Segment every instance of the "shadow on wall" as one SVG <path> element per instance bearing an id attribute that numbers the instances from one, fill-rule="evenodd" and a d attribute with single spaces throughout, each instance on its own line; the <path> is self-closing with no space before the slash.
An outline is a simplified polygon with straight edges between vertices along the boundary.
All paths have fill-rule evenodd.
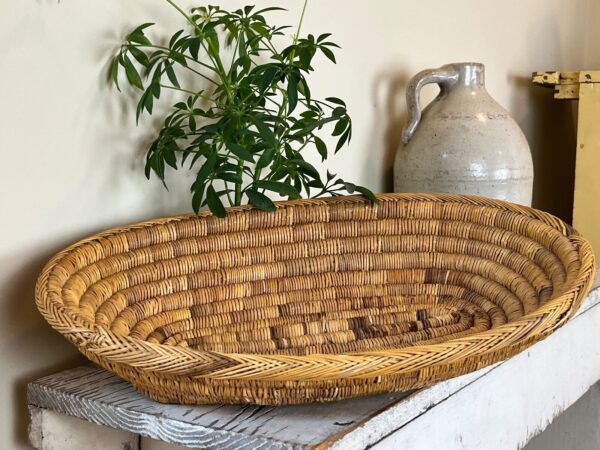
<path id="1" fill-rule="evenodd" d="M 395 156 L 401 142 L 402 130 L 407 120 L 407 116 L 405 100 L 405 89 L 410 78 L 408 72 L 401 70 L 385 71 L 376 77 L 373 85 L 372 94 L 378 101 L 382 100 L 382 107 L 383 117 L 378 117 L 372 135 L 377 138 L 383 135 L 383 154 L 381 158 L 382 192 L 393 192 L 393 171 Z"/>
<path id="2" fill-rule="evenodd" d="M 517 97 L 525 96 L 528 107 L 527 113 L 517 119 L 527 137 L 531 148 L 534 168 L 533 207 L 549 212 L 570 223 L 572 219 L 576 148 L 576 124 L 572 102 L 553 99 L 553 90 L 533 85 L 530 77 L 510 77 L 514 87 L 513 103 L 517 102 Z"/>
<path id="3" fill-rule="evenodd" d="M 50 257 L 50 253 L 44 252 L 43 256 L 39 255 L 20 266 L 13 261 L 0 261 L 0 266 L 5 272 L 16 269 L 5 286 L 4 293 L 6 300 L 2 305 L 0 316 L 4 321 L 10 321 L 10 329 L 19 331 L 2 335 L 2 350 L 3 360 L 10 361 L 11 367 L 5 368 L 4 375 L 18 368 L 18 379 L 11 385 L 2 387 L 6 393 L 2 397 L 10 396 L 15 419 L 12 425 L 14 440 L 20 444 L 28 445 L 27 431 L 29 420 L 26 391 L 28 383 L 36 379 L 79 364 L 83 361 L 83 357 L 78 357 L 75 349 L 46 323 L 35 306 L 34 295 L 35 282 L 43 266 Z M 8 428 L 11 424 L 4 424 Z"/>

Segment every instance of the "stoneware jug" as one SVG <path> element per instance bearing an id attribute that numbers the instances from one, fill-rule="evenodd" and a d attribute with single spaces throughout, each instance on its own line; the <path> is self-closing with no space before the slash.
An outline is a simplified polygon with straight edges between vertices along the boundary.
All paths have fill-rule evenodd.
<path id="1" fill-rule="evenodd" d="M 484 65 L 477 63 L 456 63 L 420 72 L 409 81 L 406 94 L 409 120 L 402 134 L 402 143 L 396 155 L 394 170 L 394 192 L 440 192 L 483 195 L 530 206 L 533 186 L 533 168 L 531 154 L 527 141 L 518 125 L 509 115 L 486 91 L 484 81 Z M 421 87 L 429 83 L 437 83 L 440 88 L 439 95 L 421 112 L 419 100 Z"/>

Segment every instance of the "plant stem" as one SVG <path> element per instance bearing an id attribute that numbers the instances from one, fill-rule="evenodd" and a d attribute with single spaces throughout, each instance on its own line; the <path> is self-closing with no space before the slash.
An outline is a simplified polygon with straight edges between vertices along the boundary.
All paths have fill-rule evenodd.
<path id="1" fill-rule="evenodd" d="M 153 48 L 158 50 L 162 50 L 169 53 L 173 51 L 171 48 L 157 45 L 152 45 L 136 43 L 135 45 L 129 45 L 137 48 Z M 177 52 L 183 57 L 188 60 L 196 63 L 206 68 L 218 73 L 215 68 L 207 64 L 197 60 L 189 56 L 188 56 L 181 52 Z M 124 48 L 128 48 L 125 45 Z"/>
<path id="2" fill-rule="evenodd" d="M 174 90 L 186 93 L 193 95 L 197 95 L 197 93 L 186 89 L 175 87 L 177 86 L 171 86 L 163 84 L 158 85 L 162 88 Z M 200 95 L 199 96 L 199 97 L 210 100 L 210 98 L 206 96 Z"/>
<path id="3" fill-rule="evenodd" d="M 229 204 L 231 205 L 233 204 L 231 196 L 229 190 L 229 185 L 226 181 L 224 184 L 226 192 L 226 194 Z"/>
<path id="4" fill-rule="evenodd" d="M 276 50 L 274 45 L 270 37 L 266 37 L 266 38 L 267 39 L 262 41 L 267 43 L 265 44 L 267 48 L 267 49 L 271 51 L 273 55 L 279 57 L 279 52 Z"/>
<path id="5" fill-rule="evenodd" d="M 307 8 L 308 0 L 304 0 L 303 6 L 296 32 L 293 39 L 293 45 L 296 45 L 298 41 L 302 26 L 305 14 Z M 292 64 L 295 56 L 295 53 L 293 49 L 289 54 L 289 56 L 288 60 L 290 64 Z"/>
<path id="6" fill-rule="evenodd" d="M 232 62 L 229 69 L 227 76 L 229 77 L 233 74 L 234 66 L 234 62 L 236 58 L 236 56 L 238 52 L 240 40 L 239 36 L 238 34 L 238 39 L 236 39 L 236 43 L 232 53 Z"/>
<path id="7" fill-rule="evenodd" d="M 191 66 L 185 65 L 187 66 L 182 66 L 201 77 L 217 86 L 218 86 L 218 83 L 209 77 L 197 71 L 190 67 Z"/>
<path id="8" fill-rule="evenodd" d="M 194 69 L 188 65 L 183 65 L 183 67 L 187 69 L 210 82 L 218 86 L 217 82 L 204 74 Z M 203 67 L 205 67 L 213 71 L 218 74 L 219 74 L 217 70 L 213 67 L 207 64 L 201 62 L 192 58 L 181 53 L 184 58 L 188 60 L 196 63 Z M 171 52 L 171 48 L 160 46 L 154 45 L 136 44 L 135 47 L 138 48 L 152 48 L 169 52 Z M 164 70 L 161 72 L 164 73 Z"/>
<path id="9" fill-rule="evenodd" d="M 237 206 L 241 205 L 241 199 L 242 195 L 241 190 L 241 183 L 236 183 L 235 186 L 235 206 Z M 244 164 L 243 160 L 239 159 L 238 162 L 238 173 L 241 177 L 243 174 L 243 170 Z"/>
<path id="10" fill-rule="evenodd" d="M 180 7 L 172 0 L 166 0 L 169 4 L 175 8 L 183 17 L 185 17 L 188 22 L 192 25 L 199 31 L 201 31 L 201 30 L 198 26 L 184 10 Z"/>
<path id="11" fill-rule="evenodd" d="M 301 17 L 300 17 L 296 33 L 293 43 L 296 44 L 298 40 L 299 36 L 302 26 L 305 14 L 307 7 L 308 0 L 304 0 L 303 9 L 302 7 Z"/>

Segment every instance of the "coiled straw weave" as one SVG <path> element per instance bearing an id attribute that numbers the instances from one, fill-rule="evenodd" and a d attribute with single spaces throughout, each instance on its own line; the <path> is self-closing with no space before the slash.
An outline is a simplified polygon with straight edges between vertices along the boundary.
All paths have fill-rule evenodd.
<path id="1" fill-rule="evenodd" d="M 247 207 L 231 208 L 226 219 L 218 219 L 207 213 L 162 219 L 108 231 L 79 242 L 56 255 L 41 272 L 36 291 L 37 306 L 48 322 L 92 360 L 134 384 L 137 389 L 158 401 L 196 404 L 223 403 L 288 404 L 332 400 L 377 393 L 418 388 L 489 365 L 517 353 L 553 332 L 571 317 L 590 288 L 595 264 L 589 244 L 564 222 L 541 211 L 487 198 L 442 194 L 384 194 L 376 205 L 356 196 L 279 203 L 277 211 L 270 214 Z"/>

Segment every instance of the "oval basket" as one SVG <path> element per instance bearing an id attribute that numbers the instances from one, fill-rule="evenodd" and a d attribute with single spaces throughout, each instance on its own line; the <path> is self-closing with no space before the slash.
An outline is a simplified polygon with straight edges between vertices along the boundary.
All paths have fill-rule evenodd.
<path id="1" fill-rule="evenodd" d="M 82 241 L 57 254 L 42 271 L 36 289 L 36 304 L 47 321 L 91 360 L 131 382 L 141 392 L 158 401 L 194 404 L 221 403 L 289 404 L 331 400 L 421 387 L 501 361 L 552 333 L 573 315 L 589 290 L 595 269 L 591 246 L 566 224 L 548 213 L 488 198 L 441 194 L 385 194 L 376 205 L 359 196 L 280 202 L 276 212 L 264 212 L 248 207 L 231 208 L 226 219 L 217 219 L 208 213 L 168 218 L 110 230 Z"/>

